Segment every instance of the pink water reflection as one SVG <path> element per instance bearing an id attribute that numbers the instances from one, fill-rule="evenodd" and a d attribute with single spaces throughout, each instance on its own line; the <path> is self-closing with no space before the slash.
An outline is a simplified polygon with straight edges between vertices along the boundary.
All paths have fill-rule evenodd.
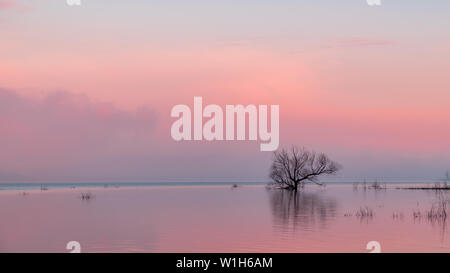
<path id="1" fill-rule="evenodd" d="M 235 189 L 227 187 L 152 187 L 108 189 L 89 189 L 96 197 L 88 201 L 79 199 L 80 189 L 73 189 L 41 191 L 29 191 L 29 195 L 23 195 L 18 192 L 0 192 L 0 252 L 66 252 L 65 246 L 68 241 L 80 241 L 83 252 L 366 252 L 366 243 L 373 240 L 380 241 L 383 252 L 450 252 L 450 235 L 444 223 L 432 223 L 426 219 L 414 219 L 412 212 L 428 210 L 436 197 L 432 192 L 389 189 L 385 191 L 354 191 L 351 186 L 329 186 L 325 189 L 309 187 L 303 192 L 296 195 L 276 190 L 267 190 L 263 187 L 242 187 Z M 354 215 L 355 211 L 366 206 L 374 211 L 374 217 L 359 217 Z M 397 213 L 403 217 L 393 217 Z"/>

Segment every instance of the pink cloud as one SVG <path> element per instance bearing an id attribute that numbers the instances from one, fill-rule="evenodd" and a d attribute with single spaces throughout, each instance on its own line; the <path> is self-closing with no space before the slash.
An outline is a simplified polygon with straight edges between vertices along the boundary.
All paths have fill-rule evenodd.
<path id="1" fill-rule="evenodd" d="M 0 10 L 4 10 L 14 8 L 19 6 L 20 5 L 16 2 L 12 1 L 3 0 L 1 1 L 0 2 Z"/>
<path id="2" fill-rule="evenodd" d="M 320 46 L 322 48 L 328 49 L 343 48 L 359 48 L 374 47 L 387 46 L 391 46 L 395 45 L 395 42 L 391 40 L 383 39 L 372 38 L 362 37 L 345 37 L 343 38 L 339 38 L 331 40 Z"/>
<path id="3" fill-rule="evenodd" d="M 86 95 L 64 92 L 53 92 L 40 99 L 32 99 L 21 96 L 11 91 L 0 89 L 0 143 L 2 150 L 0 157 L 0 172 L 15 173 L 28 173 L 36 171 L 53 172 L 71 166 L 89 162 L 101 161 L 110 155 L 125 154 L 139 150 L 142 141 L 150 142 L 156 124 L 157 114 L 148 106 L 139 107 L 133 111 L 122 110 L 109 103 L 91 101 Z"/>
<path id="4" fill-rule="evenodd" d="M 18 1 L 6 0 L 0 0 L 0 11 L 12 10 L 16 10 L 27 11 L 31 9 L 32 8 L 28 5 L 23 4 Z"/>

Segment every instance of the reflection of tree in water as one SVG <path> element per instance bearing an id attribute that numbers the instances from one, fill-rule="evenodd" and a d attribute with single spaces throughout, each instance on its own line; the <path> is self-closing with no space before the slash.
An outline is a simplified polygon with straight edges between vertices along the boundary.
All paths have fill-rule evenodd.
<path id="1" fill-rule="evenodd" d="M 328 222 L 336 217 L 336 210 L 337 202 L 332 198 L 325 196 L 321 193 L 310 193 L 302 191 L 298 192 L 283 190 L 270 190 L 269 193 L 271 206 L 274 217 L 274 223 L 276 227 L 284 229 L 293 229 L 295 230 L 299 228 L 303 230 L 321 229 L 326 228 Z"/>
<path id="2" fill-rule="evenodd" d="M 448 228 L 447 228 L 449 220 L 450 212 L 448 208 L 450 203 L 450 198 L 448 192 L 440 189 L 436 189 L 434 193 L 436 196 L 436 201 L 434 201 L 430 210 L 426 211 L 426 219 L 428 223 L 430 223 L 433 228 L 439 229 L 440 233 L 441 241 L 444 241 L 446 233 L 448 232 Z M 418 215 L 419 221 L 422 216 L 420 212 L 417 213 L 419 214 L 415 213 L 414 215 L 415 221 Z"/>

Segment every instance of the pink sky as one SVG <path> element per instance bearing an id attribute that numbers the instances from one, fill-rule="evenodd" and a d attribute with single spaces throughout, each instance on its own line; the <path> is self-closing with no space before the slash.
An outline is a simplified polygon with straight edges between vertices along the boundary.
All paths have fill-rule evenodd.
<path id="1" fill-rule="evenodd" d="M 87 2 L 80 7 L 67 7 L 63 1 L 0 1 L 0 146 L 0 180 L 21 179 L 51 179 L 84 180 L 97 179 L 142 180 L 177 179 L 266 180 L 270 154 L 260 152 L 257 143 L 175 143 L 170 136 L 170 109 L 177 104 L 193 104 L 193 96 L 202 96 L 205 104 L 279 104 L 281 146 L 300 145 L 326 152 L 345 166 L 340 177 L 440 177 L 450 166 L 450 113 L 449 46 L 447 14 L 442 11 L 448 4 L 435 5 L 427 15 L 421 13 L 422 4 L 412 0 L 408 8 L 393 4 L 374 9 L 363 4 L 344 4 L 333 13 L 323 4 L 279 4 L 275 6 L 265 3 L 206 4 L 199 0 L 190 5 L 182 3 L 148 5 L 137 1 L 127 3 Z"/>

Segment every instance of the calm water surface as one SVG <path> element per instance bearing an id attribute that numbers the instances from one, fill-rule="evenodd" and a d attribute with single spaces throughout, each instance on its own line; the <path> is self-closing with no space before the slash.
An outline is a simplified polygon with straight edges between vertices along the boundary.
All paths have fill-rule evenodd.
<path id="1" fill-rule="evenodd" d="M 375 240 L 381 243 L 383 252 L 450 252 L 450 236 L 446 221 L 413 216 L 414 212 L 426 213 L 439 198 L 434 191 L 388 189 L 384 190 L 356 190 L 350 185 L 335 185 L 324 188 L 309 186 L 298 194 L 277 190 L 268 190 L 261 186 L 246 185 L 233 189 L 229 185 L 191 186 L 98 188 L 50 189 L 46 191 L 30 190 L 25 194 L 20 190 L 0 191 L 0 252 L 68 252 L 65 248 L 68 241 L 80 241 L 83 252 L 365 252 L 367 242 Z M 87 191 L 94 193 L 94 199 L 81 201 L 80 194 Z M 373 216 L 360 216 L 357 212 L 361 207 L 373 211 Z"/>

